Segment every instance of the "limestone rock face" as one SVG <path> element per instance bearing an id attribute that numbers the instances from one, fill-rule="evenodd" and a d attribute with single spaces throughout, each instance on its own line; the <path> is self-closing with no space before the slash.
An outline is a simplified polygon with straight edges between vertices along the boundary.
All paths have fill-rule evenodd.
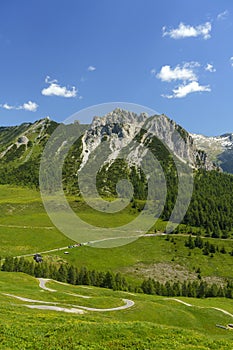
<path id="1" fill-rule="evenodd" d="M 113 162 L 124 148 L 129 147 L 127 158 L 128 163 L 139 165 L 142 159 L 147 152 L 146 146 L 155 135 L 169 150 L 173 154 L 178 158 L 189 165 L 193 168 L 202 168 L 208 170 L 216 168 L 205 152 L 198 149 L 194 143 L 192 136 L 188 132 L 164 115 L 157 115 L 150 117 L 145 113 L 138 114 L 120 109 L 116 109 L 102 117 L 94 116 L 93 121 L 88 130 L 86 130 L 82 138 L 82 159 L 81 168 L 85 165 L 92 153 L 100 146 L 103 141 L 108 141 L 111 152 L 105 162 L 109 163 Z M 134 143 L 130 149 L 130 145 L 135 138 L 141 132 L 141 138 L 139 143 Z"/>

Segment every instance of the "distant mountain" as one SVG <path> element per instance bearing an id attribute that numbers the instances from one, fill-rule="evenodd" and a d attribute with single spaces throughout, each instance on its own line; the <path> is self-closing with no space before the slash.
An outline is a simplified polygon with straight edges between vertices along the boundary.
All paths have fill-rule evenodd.
<path id="1" fill-rule="evenodd" d="M 39 165 L 41 154 L 48 139 L 52 133 L 59 124 L 50 120 L 48 117 L 32 123 L 25 123 L 18 126 L 4 127 L 0 127 L 0 183 L 11 183 L 20 185 L 33 186 L 38 187 L 39 177 Z"/>
<path id="2" fill-rule="evenodd" d="M 82 157 L 82 166 L 86 162 L 90 155 L 101 143 L 103 139 L 110 142 L 111 153 L 105 162 L 113 162 L 122 149 L 128 145 L 132 140 L 136 140 L 145 146 L 150 144 L 154 136 L 160 140 L 179 158 L 188 163 L 194 168 L 203 168 L 211 171 L 214 167 L 212 163 L 205 152 L 201 152 L 194 144 L 192 138 L 187 131 L 164 115 L 156 115 L 152 117 L 148 117 L 145 113 L 139 115 L 120 109 L 116 109 L 103 117 L 95 117 L 88 130 L 86 130 L 82 139 L 83 148 Z M 130 151 L 127 157 L 129 163 L 139 165 L 142 155 L 137 147 L 136 151 L 133 147 Z M 181 136 L 179 141 L 177 134 Z"/>
<path id="3" fill-rule="evenodd" d="M 214 137 L 209 137 L 201 135 L 195 134 L 190 134 L 194 141 L 195 146 L 200 149 L 206 152 L 209 156 L 210 160 L 220 166 L 224 172 L 233 173 L 233 133 L 227 133 L 220 136 Z"/>
<path id="4" fill-rule="evenodd" d="M 225 171 L 232 171 L 232 133 L 215 138 L 207 138 L 203 136 L 190 134 L 184 129 L 164 115 L 157 115 L 149 117 L 143 113 L 139 115 L 120 109 L 116 109 L 106 115 L 94 117 L 91 125 L 81 125 L 77 122 L 69 125 L 59 124 L 47 118 L 35 122 L 12 127 L 0 127 L 0 184 L 14 184 L 39 188 L 39 171 L 42 153 L 49 139 L 55 146 L 56 152 L 48 157 L 48 161 L 43 164 L 46 176 L 44 185 L 49 191 L 59 189 L 56 180 L 59 172 L 56 161 L 62 158 L 62 154 L 67 154 L 62 171 L 62 185 L 65 193 L 75 195 L 83 193 L 83 186 L 80 191 L 80 175 L 89 166 L 89 170 L 85 175 L 81 184 L 89 190 L 95 189 L 90 194 L 96 199 L 96 195 L 113 198 L 117 196 L 120 190 L 123 197 L 131 198 L 129 206 L 133 212 L 138 213 L 143 209 L 148 196 L 149 183 L 152 189 L 151 198 L 156 199 L 153 213 L 157 214 L 162 206 L 161 219 L 169 221 L 176 205 L 176 200 L 180 194 L 177 215 L 183 210 L 183 200 L 189 191 L 189 177 L 183 172 L 178 173 L 180 169 L 193 169 L 195 174 L 191 201 L 187 212 L 183 220 L 183 224 L 199 227 L 202 232 L 209 236 L 226 238 L 233 230 L 233 199 L 231 195 L 233 188 L 233 176 L 221 172 L 213 162 L 219 162 Z M 76 133 L 80 135 L 69 149 L 66 140 L 70 130 L 74 141 Z M 52 132 L 61 125 L 62 133 L 51 139 Z M 164 194 L 163 186 L 159 186 L 161 178 L 166 179 L 166 198 Z M 154 162 L 146 156 L 151 153 L 158 161 L 159 167 Z M 178 191 L 181 178 L 183 180 L 182 193 Z M 95 160 L 100 161 L 95 174 Z M 127 187 L 128 182 L 120 181 L 128 179 L 132 188 Z M 123 187 L 117 187 L 118 183 L 123 183 Z M 178 218 L 174 217 L 174 222 L 178 222 Z M 162 173 L 156 171 L 161 167 Z M 154 183 L 150 178 L 154 175 Z M 163 197 L 167 203 L 163 205 Z M 188 226 L 187 231 L 191 232 Z"/>
<path id="5" fill-rule="evenodd" d="M 99 172 L 99 186 L 104 185 L 106 193 L 113 191 L 112 179 L 116 173 L 120 173 L 123 177 L 137 171 L 149 148 L 163 164 L 163 169 L 169 174 L 172 162 L 169 152 L 173 154 L 181 161 L 196 169 L 212 170 L 216 168 L 205 151 L 198 149 L 193 140 L 192 136 L 187 131 L 164 115 L 157 115 L 149 117 L 144 113 L 138 114 L 120 109 L 116 109 L 103 117 L 94 117 L 90 125 L 79 125 L 82 135 L 70 149 L 64 167 L 64 184 L 67 190 L 74 191 L 77 186 L 77 173 L 95 153 L 104 140 L 109 142 L 109 151 Z M 16 183 L 18 184 L 38 186 L 39 165 L 42 152 L 48 139 L 59 124 L 51 120 L 47 117 L 33 123 L 25 123 L 19 126 L 0 128 L 0 183 Z M 117 158 L 124 149 L 126 162 L 119 161 Z M 110 188 L 105 184 L 110 181 Z M 195 142 L 199 139 L 194 135 Z M 110 175 L 106 176 L 106 169 Z M 60 148 L 64 147 L 61 143 Z"/>

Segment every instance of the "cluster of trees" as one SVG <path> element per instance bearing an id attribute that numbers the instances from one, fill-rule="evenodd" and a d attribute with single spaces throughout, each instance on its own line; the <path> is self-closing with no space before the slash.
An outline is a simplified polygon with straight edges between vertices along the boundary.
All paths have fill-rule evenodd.
<path id="1" fill-rule="evenodd" d="M 233 199 L 231 194 L 233 190 L 233 176 L 228 174 L 211 171 L 209 172 L 201 170 L 196 173 L 192 198 L 189 208 L 183 221 L 185 224 L 202 228 L 206 235 L 215 238 L 228 238 L 229 234 L 233 228 Z"/>
<path id="2" fill-rule="evenodd" d="M 152 294 L 166 296 L 180 296 L 204 298 L 207 297 L 222 297 L 233 298 L 233 282 L 229 281 L 228 280 L 226 286 L 219 286 L 215 284 L 210 285 L 203 281 L 176 282 L 172 283 L 171 282 L 161 283 L 151 278 L 144 279 L 141 285 L 136 287 L 130 284 L 120 273 L 104 272 L 99 272 L 95 270 L 89 270 L 85 267 L 81 267 L 80 269 L 68 264 L 57 264 L 44 262 L 42 263 L 36 263 L 23 258 L 6 257 L 0 270 L 10 272 L 23 272 L 36 277 L 50 278 L 62 282 L 69 283 L 75 285 L 89 285 L 117 290 L 139 292 L 147 294 Z"/>
<path id="3" fill-rule="evenodd" d="M 147 278 L 149 279 L 143 281 L 141 288 L 145 294 L 150 294 L 168 296 L 179 296 L 200 298 L 215 297 L 222 297 L 233 298 L 233 282 L 229 281 L 227 283 L 225 286 L 219 286 L 215 284 L 209 285 L 204 281 L 182 282 L 184 283 L 174 282 L 175 283 L 166 282 L 164 285 L 158 282 L 151 278 Z"/>
<path id="4" fill-rule="evenodd" d="M 227 252 L 224 246 L 223 245 L 220 249 L 218 245 L 211 243 L 208 241 L 204 241 L 199 235 L 194 238 L 193 239 L 191 235 L 190 234 L 188 240 L 185 241 L 185 246 L 191 249 L 197 248 L 202 249 L 204 255 L 215 254 L 213 253 L 219 252 L 223 254 L 226 254 Z M 233 256 L 233 249 L 230 253 L 231 256 Z"/>
<path id="5" fill-rule="evenodd" d="M 219 238 L 226 239 L 231 237 L 232 231 L 230 232 L 226 230 L 220 230 L 216 231 L 215 228 L 212 232 L 211 229 L 209 227 L 206 229 L 200 226 L 198 227 L 194 227 L 187 224 L 186 225 L 182 224 L 183 225 L 178 225 L 173 232 L 174 233 L 188 233 L 196 236 L 197 235 L 214 238 Z"/>
<path id="6" fill-rule="evenodd" d="M 21 164 L 18 166 L 16 166 L 10 163 L 3 164 L 2 165 L 0 161 L 1 168 L 0 171 L 0 184 L 14 184 L 18 186 L 26 186 L 32 188 L 38 188 L 39 186 L 39 171 L 40 157 L 38 156 L 33 159 Z"/>
<path id="7" fill-rule="evenodd" d="M 111 272 L 99 272 L 95 270 L 89 270 L 85 267 L 78 268 L 68 264 L 57 264 L 44 262 L 40 263 L 35 263 L 34 261 L 30 261 L 22 257 L 20 258 L 6 257 L 2 265 L 1 270 L 9 272 L 23 272 L 30 275 L 37 277 L 49 278 L 63 282 L 72 284 L 77 285 L 89 285 L 117 290 L 122 290 L 126 291 L 130 289 L 130 287 L 125 278 L 125 277 L 118 273 L 115 274 Z"/>

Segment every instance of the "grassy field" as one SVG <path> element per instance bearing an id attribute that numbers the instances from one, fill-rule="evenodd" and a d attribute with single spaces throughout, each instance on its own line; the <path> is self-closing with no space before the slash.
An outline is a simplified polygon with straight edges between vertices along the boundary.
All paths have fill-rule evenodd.
<path id="1" fill-rule="evenodd" d="M 170 349 L 232 349 L 233 331 L 216 328 L 216 324 L 226 325 L 232 322 L 232 318 L 222 312 L 211 308 L 212 306 L 222 308 L 227 311 L 232 312 L 232 301 L 224 299 L 207 299 L 203 300 L 180 298 L 184 301 L 196 305 L 190 307 L 169 298 L 117 292 L 93 287 L 69 286 L 51 281 L 45 286 L 57 290 L 57 292 L 42 291 L 39 287 L 38 281 L 34 278 L 20 273 L 12 273 L 0 272 L 0 308 L 1 312 L 0 345 L 1 349 L 70 349 Z M 110 312 L 95 312 L 87 311 L 83 314 L 71 314 L 60 312 L 44 310 L 28 309 L 25 305 L 29 302 L 17 300 L 1 293 L 6 293 L 31 299 L 49 302 L 55 302 L 67 308 L 71 304 L 93 307 L 114 307 L 122 304 L 122 298 L 132 299 L 135 303 L 133 307 L 125 310 Z M 75 297 L 66 293 L 74 293 L 79 295 Z M 85 300 L 80 295 L 91 297 Z"/>
<path id="2" fill-rule="evenodd" d="M 200 268 L 202 277 L 212 276 L 228 278 L 232 278 L 233 257 L 228 254 L 215 253 L 213 257 L 204 255 L 200 249 L 196 248 L 192 250 L 190 256 L 190 249 L 184 246 L 185 241 L 187 238 L 183 236 L 174 236 L 174 242 L 167 241 L 165 236 L 159 236 L 155 237 L 141 238 L 134 242 L 124 246 L 115 248 L 108 249 L 94 248 L 86 246 L 70 249 L 69 254 L 65 256 L 66 261 L 77 266 L 86 266 L 90 269 L 103 270 L 104 272 L 107 268 L 115 272 L 119 271 L 127 275 L 132 278 L 140 279 L 144 276 L 153 277 L 161 281 L 167 280 L 186 279 L 193 279 L 197 278 L 196 270 Z M 223 241 L 211 239 L 208 240 L 220 246 L 225 246 L 227 251 L 231 251 L 233 247 L 233 241 Z M 64 252 L 55 252 L 50 254 L 50 259 L 60 258 L 64 258 Z"/>
<path id="3" fill-rule="evenodd" d="M 232 317 L 213 308 L 221 308 L 232 314 L 232 300 L 223 298 L 215 299 L 206 299 L 178 298 L 194 306 L 188 306 L 169 298 L 119 292 L 92 287 L 65 285 L 50 281 L 46 286 L 57 291 L 53 293 L 40 289 L 38 281 L 34 278 L 20 273 L 12 273 L 0 272 L 0 349 L 6 350 L 41 349 L 85 349 L 100 350 L 143 349 L 176 349 L 180 350 L 189 349 L 232 349 L 233 331 L 217 328 L 216 324 L 226 325 L 233 322 Z M 201 250 L 196 248 L 191 250 L 184 246 L 187 237 L 180 235 L 173 235 L 173 240 L 167 241 L 165 236 L 141 238 L 129 244 L 120 247 L 107 249 L 84 246 L 68 249 L 69 254 L 64 256 L 64 250 L 43 254 L 44 260 L 55 261 L 66 261 L 79 267 L 83 266 L 100 271 L 110 270 L 115 272 L 119 271 L 126 275 L 129 281 L 138 284 L 144 276 L 153 277 L 161 281 L 169 280 L 198 279 L 196 270 L 200 267 L 202 278 L 218 281 L 224 278 L 232 278 L 233 257 L 229 253 L 233 248 L 233 240 L 209 240 L 220 247 L 225 246 L 228 254 L 215 253 L 213 257 L 203 255 Z M 0 186 L 0 257 L 15 256 L 69 246 L 73 241 L 65 236 L 52 224 L 43 207 L 38 191 L 8 186 Z M 125 224 L 134 218 L 137 213 L 128 208 L 119 215 L 113 214 L 105 215 L 87 207 L 84 203 L 76 198 L 69 198 L 73 208 L 83 219 L 96 226 L 114 227 Z M 87 311 L 83 314 L 76 314 L 46 310 L 29 309 L 24 305 L 29 303 L 2 294 L 11 294 L 22 297 L 49 303 L 55 303 L 59 306 L 69 308 L 73 305 L 100 308 L 109 308 L 123 306 L 122 298 L 135 301 L 134 307 L 120 311 L 104 312 Z M 156 228 L 162 231 L 167 223 L 159 221 Z M 79 296 L 87 296 L 91 298 L 83 298 Z"/>
<path id="4" fill-rule="evenodd" d="M 71 240 L 66 237 L 54 227 L 45 211 L 38 191 L 24 188 L 8 186 L 0 186 L 0 238 L 1 242 L 0 249 L 0 256 L 4 257 L 8 255 L 19 255 L 31 253 L 38 251 L 66 246 L 71 243 Z"/>
<path id="5" fill-rule="evenodd" d="M 214 276 L 216 278 L 232 278 L 233 257 L 229 253 L 233 248 L 233 240 L 224 240 L 208 238 L 209 242 L 225 247 L 227 254 L 215 253 L 213 257 L 204 255 L 200 249 L 196 248 L 191 250 L 183 245 L 187 237 L 180 235 L 173 235 L 173 241 L 167 241 L 165 236 L 141 238 L 129 244 L 120 247 L 104 249 L 85 246 L 68 250 L 69 254 L 65 256 L 63 251 L 45 254 L 45 259 L 52 260 L 65 260 L 79 267 L 86 266 L 90 269 L 120 271 L 132 279 L 140 281 L 143 276 L 153 277 L 159 280 L 193 279 L 197 278 L 196 270 L 200 268 L 202 277 Z M 53 225 L 45 211 L 38 191 L 24 188 L 5 186 L 0 186 L 0 256 L 4 257 L 8 255 L 21 255 L 45 251 L 70 245 L 74 242 L 65 236 Z M 101 223 L 106 226 L 112 226 L 121 225 L 133 219 L 135 215 L 129 208 L 119 215 L 99 213 L 88 207 L 83 202 L 74 197 L 70 200 L 74 209 L 82 219 L 96 225 Z M 156 224 L 161 229 L 166 225 L 160 221 Z"/>

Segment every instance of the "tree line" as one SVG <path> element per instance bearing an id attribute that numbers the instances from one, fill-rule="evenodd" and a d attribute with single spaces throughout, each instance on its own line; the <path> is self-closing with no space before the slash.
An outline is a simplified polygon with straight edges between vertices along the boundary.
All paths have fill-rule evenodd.
<path id="1" fill-rule="evenodd" d="M 69 283 L 75 285 L 89 285 L 117 290 L 121 290 L 126 291 L 130 289 L 130 287 L 125 278 L 125 277 L 118 273 L 115 274 L 111 272 L 101 272 L 94 270 L 89 270 L 85 267 L 78 268 L 72 265 L 62 263 L 62 264 L 49 263 L 45 261 L 41 263 L 36 263 L 27 259 L 23 257 L 20 258 L 6 257 L 1 267 L 1 271 L 14 272 L 22 272 L 30 275 L 35 277 L 50 278 L 62 282 Z"/>
<path id="2" fill-rule="evenodd" d="M 63 264 L 47 263 L 49 262 L 36 263 L 22 257 L 20 258 L 6 257 L 1 267 L 1 271 L 12 272 L 22 272 L 38 278 L 49 278 L 74 285 L 88 285 L 122 291 L 127 291 L 140 293 L 173 297 L 174 296 L 179 296 L 203 298 L 210 297 L 220 297 L 233 298 L 233 282 L 228 280 L 224 286 L 215 284 L 208 284 L 204 281 L 197 281 L 171 282 L 161 283 L 151 278 L 145 278 L 140 285 L 136 286 L 132 285 L 120 272 L 114 273 L 109 271 L 105 272 L 93 270 L 90 270 L 85 267 L 78 268 L 72 265 L 61 263 Z"/>
<path id="3" fill-rule="evenodd" d="M 224 246 L 224 244 L 220 249 L 218 245 L 211 243 L 208 241 L 204 241 L 198 234 L 194 239 L 190 234 L 189 237 L 185 242 L 185 247 L 187 247 L 190 249 L 198 248 L 202 250 L 203 254 L 203 255 L 207 255 L 211 254 L 212 255 L 217 252 L 219 252 L 222 254 L 227 254 L 227 250 Z M 233 255 L 233 250 L 232 249 L 229 253 L 232 257 Z"/>
<path id="4" fill-rule="evenodd" d="M 141 286 L 142 290 L 145 294 L 150 294 L 168 296 L 179 296 L 199 298 L 216 297 L 220 297 L 233 298 L 233 284 L 231 281 L 227 281 L 227 284 L 224 286 L 219 286 L 216 284 L 208 284 L 204 281 L 190 281 L 188 282 L 184 281 L 183 283 L 177 282 L 172 283 L 168 281 L 164 285 L 158 282 L 151 278 L 146 279 L 148 280 L 144 280 Z"/>

